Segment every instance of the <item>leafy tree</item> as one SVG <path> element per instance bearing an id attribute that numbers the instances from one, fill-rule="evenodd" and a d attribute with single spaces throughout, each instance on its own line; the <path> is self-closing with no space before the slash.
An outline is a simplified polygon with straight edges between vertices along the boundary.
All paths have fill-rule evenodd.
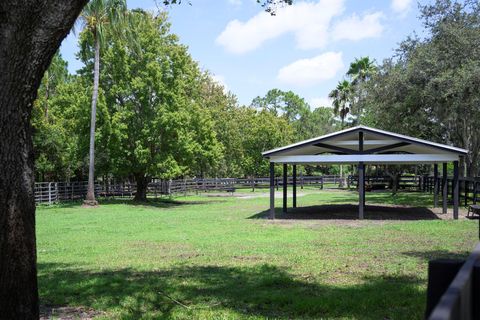
<path id="1" fill-rule="evenodd" d="M 92 84 L 90 77 L 74 76 L 69 82 L 59 86 L 58 93 L 52 97 L 52 113 L 57 120 L 57 124 L 65 133 L 66 137 L 64 142 L 63 153 L 65 158 L 64 175 L 67 179 L 73 178 L 82 181 L 88 176 L 89 162 L 88 154 L 90 141 L 89 137 L 91 117 L 90 109 L 87 107 L 91 101 Z M 111 171 L 111 164 L 109 152 L 109 147 L 111 138 L 111 121 L 103 90 L 99 89 L 97 108 L 96 130 L 95 137 L 97 148 L 95 160 L 96 171 L 100 174 L 106 175 Z"/>
<path id="2" fill-rule="evenodd" d="M 34 104 L 32 119 L 32 125 L 34 129 L 33 139 L 35 152 L 35 166 L 37 178 L 41 181 L 67 180 L 74 178 L 82 180 L 88 171 L 89 130 L 90 115 L 86 107 L 90 102 L 88 96 L 92 93 L 90 75 L 74 76 L 68 75 L 67 64 L 58 54 L 53 60 L 42 81 L 38 98 Z M 106 109 L 105 100 L 100 90 L 97 107 L 98 118 L 97 123 L 96 141 L 99 145 L 99 150 L 95 161 L 98 173 L 106 173 L 109 169 L 108 155 L 107 151 L 110 132 L 110 123 L 108 113 Z"/>
<path id="3" fill-rule="evenodd" d="M 291 123 L 292 123 L 298 120 L 306 113 L 310 110 L 310 106 L 306 103 L 304 99 L 300 97 L 296 94 L 291 91 L 282 91 L 278 89 L 270 89 L 264 97 L 257 97 L 252 101 L 251 105 L 256 108 L 260 109 L 264 109 L 269 111 L 276 115 L 283 115 Z"/>
<path id="4" fill-rule="evenodd" d="M 133 176 L 137 184 L 135 200 L 146 201 L 146 186 L 152 177 L 165 178 L 172 178 L 197 172 L 205 173 L 210 165 L 214 164 L 221 156 L 221 149 L 216 139 L 213 121 L 208 113 L 195 97 L 201 74 L 197 65 L 189 55 L 186 48 L 178 43 L 177 37 L 169 32 L 169 25 L 164 14 L 154 17 L 149 13 L 138 10 L 132 13 L 131 31 L 136 34 L 137 41 L 142 49 L 139 55 L 125 38 L 112 36 L 104 51 L 103 86 L 112 119 L 112 153 L 113 169 L 116 174 L 126 177 Z"/>
<path id="5" fill-rule="evenodd" d="M 291 138 L 293 135 L 293 129 L 284 117 L 276 117 L 273 113 L 266 110 L 256 110 L 250 107 L 243 107 L 243 129 L 242 136 L 244 140 L 243 143 L 244 154 L 242 160 L 242 165 L 247 176 L 266 176 L 269 172 L 269 161 L 263 157 L 261 152 L 278 147 L 292 142 Z"/>
<path id="6" fill-rule="evenodd" d="M 43 78 L 39 89 L 38 96 L 36 103 L 37 106 L 43 109 L 44 117 L 48 122 L 50 97 L 55 95 L 57 87 L 64 82 L 68 81 L 69 76 L 67 67 L 68 65 L 66 61 L 62 57 L 58 52 L 53 58 L 51 63 L 49 67 L 46 71 Z"/>
<path id="7" fill-rule="evenodd" d="M 67 67 L 67 62 L 63 60 L 61 55 L 55 55 L 49 68 L 45 73 L 40 86 L 37 99 L 34 104 L 32 116 L 32 124 L 34 131 L 33 141 L 35 153 L 35 169 L 37 177 L 44 181 L 46 177 L 53 179 L 63 176 L 63 168 L 65 167 L 64 158 L 64 143 L 67 137 L 61 127 L 59 126 L 56 118 L 51 116 L 52 99 L 56 94 L 60 85 L 68 81 L 69 77 Z"/>
<path id="8" fill-rule="evenodd" d="M 480 121 L 480 48 L 480 4 L 476 1 L 455 2 L 444 0 L 438 0 L 432 4 L 421 7 L 422 17 L 428 36 L 423 39 L 411 36 L 402 42 L 395 57 L 386 60 L 380 67 L 378 74 L 373 76 L 366 87 L 367 94 L 363 102 L 368 122 L 375 126 L 443 143 L 447 142 L 470 150 L 464 161 L 464 165 L 468 175 L 475 175 L 479 174 L 480 148 L 480 137 L 477 132 Z"/>
<path id="9" fill-rule="evenodd" d="M 218 141 L 222 147 L 222 156 L 218 160 L 215 166 L 211 166 L 207 173 L 211 176 L 232 177 L 238 177 L 244 175 L 244 171 L 242 165 L 242 160 L 244 152 L 243 145 L 242 129 L 244 125 L 243 120 L 243 109 L 238 106 L 237 98 L 232 93 L 226 93 L 223 87 L 214 81 L 208 73 L 204 73 L 199 83 L 198 95 L 196 98 L 199 102 L 210 114 L 211 119 L 214 121 L 214 129 Z"/>
<path id="10" fill-rule="evenodd" d="M 318 110 L 316 114 L 312 113 L 310 105 L 301 97 L 291 91 L 282 91 L 278 89 L 270 89 L 264 97 L 256 97 L 250 105 L 260 110 L 265 110 L 270 112 L 274 115 L 284 117 L 292 127 L 293 131 L 293 137 L 289 138 L 289 140 L 303 140 L 311 137 L 315 135 L 320 135 L 324 134 L 330 130 L 331 118 L 321 117 L 317 117 L 321 114 L 325 115 L 325 110 Z M 313 119 L 323 121 L 320 123 L 312 123 Z"/>
<path id="11" fill-rule="evenodd" d="M 309 139 L 315 137 L 324 135 L 331 132 L 335 131 L 335 123 L 333 109 L 328 107 L 319 107 L 311 111 L 310 111 L 303 116 L 295 127 L 296 135 L 298 138 L 298 140 L 302 140 Z"/>

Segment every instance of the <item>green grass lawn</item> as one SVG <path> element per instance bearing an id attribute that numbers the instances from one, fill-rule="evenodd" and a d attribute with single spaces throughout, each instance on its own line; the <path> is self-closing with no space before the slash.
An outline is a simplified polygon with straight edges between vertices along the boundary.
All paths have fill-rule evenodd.
<path id="1" fill-rule="evenodd" d="M 100 311 L 103 318 L 136 319 L 261 319 L 265 318 L 366 319 L 422 319 L 424 310 L 428 260 L 441 257 L 465 257 L 475 245 L 477 238 L 477 223 L 468 220 L 360 221 L 350 224 L 325 221 L 321 224 L 314 220 L 277 220 L 273 222 L 260 217 L 268 207 L 269 198 L 238 199 L 234 197 L 221 197 L 188 196 L 140 205 L 127 201 L 103 202 L 99 208 L 87 209 L 75 204 L 37 207 L 37 236 L 40 297 L 43 305 L 83 307 Z M 299 207 L 331 203 L 355 203 L 359 196 L 353 192 L 306 190 L 307 195 L 298 198 Z M 431 206 L 431 195 L 416 193 L 402 193 L 394 197 L 387 193 L 367 194 L 367 203 L 407 204 L 417 206 Z M 277 207 L 281 207 L 281 199 L 277 199 Z"/>

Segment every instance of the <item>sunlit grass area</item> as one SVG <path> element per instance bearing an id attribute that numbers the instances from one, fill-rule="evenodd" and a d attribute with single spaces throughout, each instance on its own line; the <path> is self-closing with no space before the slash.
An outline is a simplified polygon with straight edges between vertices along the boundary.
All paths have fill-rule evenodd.
<path id="1" fill-rule="evenodd" d="M 393 219 L 340 222 L 334 219 L 322 220 L 322 216 L 283 219 L 278 209 L 278 220 L 272 221 L 265 219 L 269 201 L 268 197 L 237 198 L 195 195 L 170 199 L 154 200 L 144 204 L 136 204 L 126 200 L 105 201 L 97 208 L 82 208 L 79 203 L 37 208 L 37 228 L 40 296 L 42 305 L 82 307 L 97 310 L 100 318 L 140 319 L 254 319 L 273 318 L 398 319 L 422 319 L 424 314 L 428 259 L 444 257 L 465 257 L 477 241 L 477 223 L 467 220 L 420 219 L 412 220 Z M 356 203 L 359 195 L 354 192 L 307 189 L 298 199 L 299 206 L 313 208 L 318 205 Z M 411 192 L 393 196 L 389 193 L 367 193 L 367 204 L 431 206 L 431 195 Z M 267 190 L 260 190 L 251 195 L 263 195 Z M 281 198 L 277 198 L 277 207 L 281 207 Z"/>

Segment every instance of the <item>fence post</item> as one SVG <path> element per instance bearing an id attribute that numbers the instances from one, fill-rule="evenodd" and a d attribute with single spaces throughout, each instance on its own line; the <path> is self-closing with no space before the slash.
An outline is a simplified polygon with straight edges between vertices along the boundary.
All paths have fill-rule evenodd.
<path id="1" fill-rule="evenodd" d="M 49 182 L 48 185 L 48 200 L 50 206 L 51 203 L 51 182 Z"/>

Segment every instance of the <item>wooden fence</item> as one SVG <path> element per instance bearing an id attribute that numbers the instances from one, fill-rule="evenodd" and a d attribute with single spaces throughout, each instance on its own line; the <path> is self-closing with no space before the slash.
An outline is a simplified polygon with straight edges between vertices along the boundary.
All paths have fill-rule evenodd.
<path id="1" fill-rule="evenodd" d="M 460 204 L 463 204 L 465 207 L 471 204 L 476 204 L 479 199 L 478 198 L 480 191 L 480 177 L 459 177 L 459 192 Z M 422 186 L 422 191 L 432 193 L 434 192 L 434 176 L 424 176 L 423 178 L 424 182 Z M 453 177 L 447 177 L 447 193 L 453 200 Z M 437 179 L 438 186 L 442 187 L 442 178 L 440 175 Z"/>
<path id="2" fill-rule="evenodd" d="M 211 191 L 233 191 L 237 189 L 244 189 L 269 188 L 269 178 L 210 178 L 206 179 L 155 180 L 148 184 L 147 191 L 150 196 L 159 197 L 157 196 L 180 194 L 195 193 Z M 35 183 L 35 200 L 37 204 L 43 203 L 50 204 L 62 201 L 77 200 L 84 199 L 87 192 L 87 182 L 83 181 L 79 182 L 41 182 Z M 136 192 L 136 184 L 128 182 L 116 183 L 96 182 L 95 187 L 95 193 L 97 197 L 106 198 L 114 198 L 133 197 Z M 301 176 L 297 178 L 297 183 L 300 188 L 307 186 L 316 186 L 323 189 L 325 181 L 335 183 L 339 181 L 339 176 Z M 283 184 L 282 178 L 278 177 L 275 181 L 277 189 Z M 288 183 L 292 184 L 293 178 L 288 177 Z"/>
<path id="3" fill-rule="evenodd" d="M 46 203 L 50 204 L 61 201 L 74 200 L 84 199 L 86 195 L 87 191 L 87 182 L 39 182 L 35 184 L 35 199 L 36 203 Z M 97 183 L 95 186 L 95 193 L 99 194 L 101 190 L 101 185 Z"/>
<path id="4" fill-rule="evenodd" d="M 397 182 L 397 189 L 412 189 L 417 190 L 421 189 L 423 181 L 423 176 L 418 176 L 407 175 L 403 176 L 400 176 Z M 374 189 L 385 189 L 391 186 L 392 182 L 392 178 L 389 176 L 365 176 L 365 183 Z M 349 176 L 347 180 L 347 185 L 350 187 L 357 187 L 358 181 L 358 176 Z"/>
<path id="5" fill-rule="evenodd" d="M 148 185 L 148 195 L 155 196 L 194 193 L 213 191 L 233 191 L 237 189 L 269 188 L 269 178 L 220 178 L 165 180 L 155 180 Z M 53 203 L 63 201 L 84 199 L 87 192 L 87 182 L 43 182 L 35 183 L 35 203 Z M 134 197 L 136 190 L 136 184 L 128 182 L 116 183 L 96 182 L 95 191 L 97 197 L 109 198 L 116 197 Z M 477 203 L 480 190 L 480 177 L 472 178 L 460 177 L 459 185 L 460 204 L 466 206 Z M 398 188 L 433 193 L 434 189 L 434 178 L 430 176 L 401 176 L 398 180 Z M 301 189 L 305 186 L 314 186 L 322 189 L 332 184 L 337 185 L 340 181 L 340 176 L 336 175 L 323 176 L 297 176 L 297 186 Z M 365 176 L 365 182 L 372 188 L 385 189 L 391 185 L 391 178 L 386 176 Z M 453 198 L 453 177 L 447 177 L 447 193 L 450 198 L 450 203 Z M 350 176 L 346 178 L 348 187 L 356 187 L 358 180 L 357 176 Z M 275 184 L 278 190 L 282 185 L 284 180 L 280 177 L 275 177 Z M 288 184 L 292 184 L 293 178 L 288 176 Z M 439 186 L 442 186 L 441 177 L 438 177 Z"/>

